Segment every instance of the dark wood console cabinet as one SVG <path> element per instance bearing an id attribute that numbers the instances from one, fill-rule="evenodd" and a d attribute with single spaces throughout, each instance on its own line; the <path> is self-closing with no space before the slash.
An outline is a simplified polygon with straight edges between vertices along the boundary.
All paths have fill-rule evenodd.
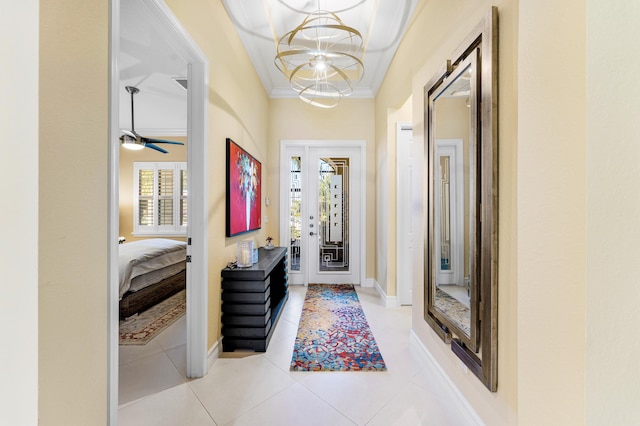
<path id="1" fill-rule="evenodd" d="M 222 319 L 223 351 L 227 352 L 242 348 L 251 349 L 260 352 L 265 352 L 272 336 L 284 305 L 288 298 L 288 256 L 286 247 L 276 247 L 270 250 L 259 248 L 258 262 L 249 268 L 226 268 L 222 270 Z"/>

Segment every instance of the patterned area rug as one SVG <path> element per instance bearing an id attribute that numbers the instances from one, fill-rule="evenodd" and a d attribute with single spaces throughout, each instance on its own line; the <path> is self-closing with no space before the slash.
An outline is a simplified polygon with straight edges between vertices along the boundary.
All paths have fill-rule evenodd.
<path id="1" fill-rule="evenodd" d="M 120 320 L 119 325 L 120 337 L 119 341 L 120 345 L 145 345 L 165 329 L 175 322 L 185 314 L 186 310 L 186 290 L 182 290 L 169 298 L 141 313 L 133 316 L 125 320 Z"/>
<path id="2" fill-rule="evenodd" d="M 310 284 L 307 290 L 293 353 L 290 370 L 295 371 L 385 371 L 386 366 L 369 326 L 353 285 L 336 285 Z"/>

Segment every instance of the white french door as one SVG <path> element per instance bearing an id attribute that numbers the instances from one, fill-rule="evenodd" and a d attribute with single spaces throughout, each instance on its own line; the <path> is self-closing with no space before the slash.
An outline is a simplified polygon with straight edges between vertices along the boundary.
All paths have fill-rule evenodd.
<path id="1" fill-rule="evenodd" d="M 283 141 L 281 160 L 281 227 L 280 244 L 289 247 L 289 280 L 291 284 L 325 283 L 330 284 L 362 284 L 363 245 L 362 240 L 365 221 L 362 206 L 364 202 L 362 153 L 364 145 L 349 146 L 345 143 L 303 141 L 297 142 Z"/>

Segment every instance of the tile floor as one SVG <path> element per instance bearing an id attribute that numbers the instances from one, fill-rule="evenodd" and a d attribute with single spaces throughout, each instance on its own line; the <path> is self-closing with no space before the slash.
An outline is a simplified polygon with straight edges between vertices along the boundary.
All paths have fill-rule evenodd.
<path id="1" fill-rule="evenodd" d="M 411 311 L 410 307 L 384 308 L 374 289 L 357 288 L 361 303 L 388 368 L 388 372 L 289 372 L 289 365 L 306 287 L 290 286 L 290 295 L 266 353 L 222 353 L 205 378 L 191 379 L 185 378 L 185 318 L 179 320 L 146 346 L 120 346 L 120 396 L 119 425 L 191 425 L 415 425 L 468 425 L 444 387 L 438 374 L 430 368 L 423 355 L 410 341 Z"/>

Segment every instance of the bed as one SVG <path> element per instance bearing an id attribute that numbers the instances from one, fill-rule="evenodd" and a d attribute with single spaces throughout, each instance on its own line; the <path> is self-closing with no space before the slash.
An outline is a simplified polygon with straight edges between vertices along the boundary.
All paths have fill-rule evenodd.
<path id="1" fill-rule="evenodd" d="M 128 243 L 119 244 L 119 278 L 120 318 L 124 319 L 149 308 L 168 298 L 186 287 L 186 242 L 159 238 L 155 239 L 140 240 Z"/>

